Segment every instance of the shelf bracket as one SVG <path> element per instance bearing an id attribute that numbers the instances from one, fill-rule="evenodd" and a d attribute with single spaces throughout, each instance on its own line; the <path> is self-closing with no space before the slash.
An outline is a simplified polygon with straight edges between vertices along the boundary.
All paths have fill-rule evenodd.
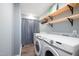
<path id="1" fill-rule="evenodd" d="M 59 9 L 59 4 L 57 3 L 56 11 L 57 10 Z"/>
<path id="2" fill-rule="evenodd" d="M 52 21 L 53 20 L 53 16 L 48 16 L 51 20 Z M 49 23 L 49 24 L 52 28 L 53 26 L 54 25 Z"/>
<path id="3" fill-rule="evenodd" d="M 73 25 L 73 19 L 69 18 L 67 18 L 71 24 L 72 27 Z"/>
<path id="4" fill-rule="evenodd" d="M 73 14 L 73 7 L 69 5 L 67 5 L 69 8 L 72 14 Z"/>
<path id="5" fill-rule="evenodd" d="M 49 23 L 49 24 L 52 28 L 53 26 L 54 25 Z"/>
<path id="6" fill-rule="evenodd" d="M 48 20 L 48 19 L 45 18 L 45 20 L 44 18 L 42 22 L 41 20 L 41 24 L 43 24 L 49 21 Z"/>
<path id="7" fill-rule="evenodd" d="M 53 20 L 53 16 L 48 16 L 51 20 L 52 21 Z"/>

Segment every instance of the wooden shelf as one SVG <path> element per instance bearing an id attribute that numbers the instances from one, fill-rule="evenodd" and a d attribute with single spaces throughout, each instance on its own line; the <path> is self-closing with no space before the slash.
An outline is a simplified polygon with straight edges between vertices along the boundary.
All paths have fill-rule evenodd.
<path id="1" fill-rule="evenodd" d="M 55 12 L 51 14 L 49 15 L 51 16 L 56 16 L 60 14 L 69 10 L 70 10 L 68 6 L 65 6 Z M 73 8 L 78 7 L 79 7 L 79 3 L 73 3 L 68 5 L 72 6 Z"/>
<path id="2" fill-rule="evenodd" d="M 74 15 L 67 17 L 59 19 L 51 21 L 45 24 L 49 24 L 50 23 L 51 24 L 58 23 L 66 21 L 68 21 L 68 19 L 66 18 L 70 18 L 74 20 L 79 19 L 79 14 L 75 14 L 77 15 Z"/>
<path id="3" fill-rule="evenodd" d="M 49 14 L 49 15 L 44 17 L 43 20 L 45 20 L 46 18 L 47 22 L 44 22 L 45 23 L 49 22 L 49 21 L 51 21 L 48 16 L 51 16 L 52 17 L 62 14 L 63 12 L 66 12 L 66 11 L 70 10 L 68 6 L 65 6 L 60 9 L 57 10 L 56 12 Z M 72 3 L 67 5 L 68 5 L 72 6 L 73 8 L 79 7 L 79 3 Z M 59 22 L 59 21 L 56 21 L 56 22 Z M 53 23 L 55 23 L 54 21 Z M 60 20 L 61 21 L 61 20 Z M 63 20 L 62 20 L 63 21 Z"/>

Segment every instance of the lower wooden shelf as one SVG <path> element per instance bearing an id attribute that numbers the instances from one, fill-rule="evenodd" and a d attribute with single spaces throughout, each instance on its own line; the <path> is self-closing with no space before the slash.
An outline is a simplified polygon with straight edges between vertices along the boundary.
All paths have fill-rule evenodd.
<path id="1" fill-rule="evenodd" d="M 68 21 L 68 19 L 66 18 L 70 18 L 74 20 L 79 19 L 79 14 L 75 14 L 77 15 L 74 15 L 67 17 L 59 19 L 51 21 L 50 21 L 47 23 L 45 24 L 50 24 L 48 23 L 53 24 L 58 23 L 66 21 Z"/>

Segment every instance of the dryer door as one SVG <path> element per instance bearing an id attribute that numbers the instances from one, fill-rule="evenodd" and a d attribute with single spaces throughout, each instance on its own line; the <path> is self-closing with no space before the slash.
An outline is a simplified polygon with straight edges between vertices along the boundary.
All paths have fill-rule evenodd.
<path id="1" fill-rule="evenodd" d="M 35 38 L 34 43 L 35 50 L 35 54 L 39 56 L 41 53 L 41 43 L 39 39 L 37 38 Z"/>
<path id="2" fill-rule="evenodd" d="M 43 56 L 59 56 L 59 55 L 53 47 L 49 46 L 50 47 L 45 47 L 43 52 Z"/>

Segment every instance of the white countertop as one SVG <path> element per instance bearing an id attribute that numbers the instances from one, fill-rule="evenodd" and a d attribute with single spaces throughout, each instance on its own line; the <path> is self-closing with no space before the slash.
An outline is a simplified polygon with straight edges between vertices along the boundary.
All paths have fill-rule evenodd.
<path id="1" fill-rule="evenodd" d="M 52 34 L 40 33 L 35 34 L 41 36 L 44 38 L 47 38 L 43 40 L 49 40 L 47 41 L 52 40 L 57 41 L 71 46 L 73 47 L 79 45 L 79 38 L 69 37 L 61 35 Z"/>

